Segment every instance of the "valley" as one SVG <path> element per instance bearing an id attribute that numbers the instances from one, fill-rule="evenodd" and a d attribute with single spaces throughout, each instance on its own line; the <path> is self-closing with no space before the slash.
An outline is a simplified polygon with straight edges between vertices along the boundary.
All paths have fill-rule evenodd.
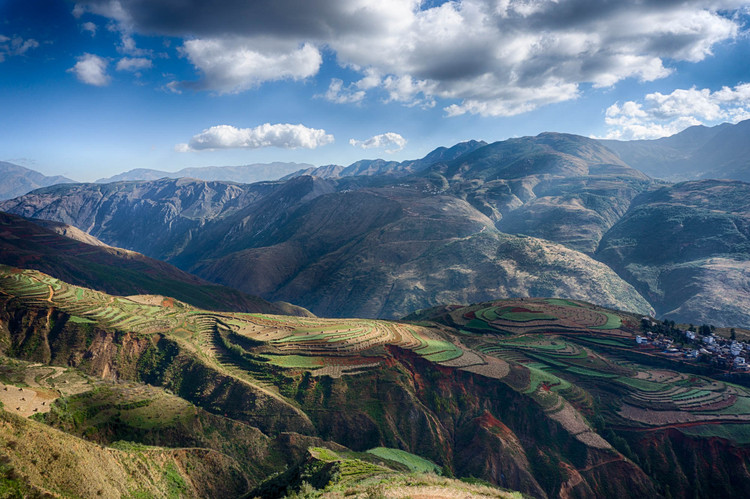
<path id="1" fill-rule="evenodd" d="M 637 497 L 734 496 L 750 492 L 750 374 L 746 372 L 750 316 L 747 264 L 750 208 L 748 184 L 734 180 L 700 180 L 671 184 L 647 177 L 597 140 L 567 134 L 545 133 L 493 143 L 468 141 L 408 162 L 361 161 L 347 167 L 305 168 L 280 180 L 249 184 L 184 178 L 53 185 L 0 203 L 0 489 L 9 495 L 164 497 Z"/>
<path id="2" fill-rule="evenodd" d="M 681 363 L 639 351 L 634 338 L 641 333 L 641 317 L 572 300 L 552 299 L 501 300 L 468 307 L 441 307 L 422 311 L 401 322 L 355 319 L 327 319 L 201 310 L 162 295 L 118 297 L 65 283 L 40 272 L 0 267 L 1 343 L 4 354 L 24 361 L 5 358 L 0 380 L 14 393 L 20 388 L 46 404 L 31 418 L 90 441 L 128 451 L 142 444 L 162 449 L 205 448 L 243 469 L 233 487 L 307 487 L 290 474 L 281 485 L 262 481 L 285 463 L 321 462 L 317 446 L 354 455 L 378 447 L 401 449 L 427 459 L 450 476 L 473 477 L 536 497 L 567 495 L 583 497 L 634 489 L 648 495 L 680 494 L 709 482 L 730 494 L 750 485 L 750 476 L 742 474 L 750 417 L 750 378 L 727 378 L 708 364 L 687 368 Z M 666 469 L 649 452 L 651 445 L 670 446 L 675 461 Z M 724 452 L 728 446 L 733 457 L 712 463 L 694 459 L 701 445 L 706 452 Z M 401 480 L 387 467 L 366 472 L 389 487 Z M 30 415 L 5 396 L 6 419 Z M 343 485 L 327 476 L 318 485 L 327 491 Z M 345 456 L 321 460 L 349 467 Z M 723 472 L 742 479 L 739 483 L 722 481 Z M 24 475 L 28 486 L 43 486 L 31 475 Z M 238 454 L 240 440 L 254 450 Z M 698 467 L 696 476 L 684 474 L 688 466 Z M 197 480 L 184 467 L 179 476 Z M 185 494 L 202 494 L 188 488 Z"/>
<path id="3" fill-rule="evenodd" d="M 285 180 L 248 184 L 188 179 L 58 185 L 0 203 L 0 209 L 16 215 L 68 224 L 111 245 L 139 252 L 209 280 L 273 302 L 294 303 L 321 317 L 399 318 L 417 309 L 448 303 L 475 303 L 503 296 L 555 297 L 579 299 L 605 306 L 696 324 L 706 323 L 721 326 L 750 326 L 747 257 L 749 199 L 745 183 L 732 180 L 707 180 L 671 185 L 646 177 L 597 140 L 567 134 L 547 133 L 488 144 L 472 141 L 438 149 L 417 161 L 358 164 L 342 170 L 305 170 Z"/>

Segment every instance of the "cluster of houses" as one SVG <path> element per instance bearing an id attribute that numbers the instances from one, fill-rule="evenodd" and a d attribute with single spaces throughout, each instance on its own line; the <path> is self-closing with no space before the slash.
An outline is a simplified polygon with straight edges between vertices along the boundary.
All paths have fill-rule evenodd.
<path id="1" fill-rule="evenodd" d="M 750 343 L 741 342 L 721 337 L 713 334 L 704 335 L 691 331 L 678 330 L 673 331 L 679 336 L 683 336 L 684 340 L 680 341 L 683 347 L 677 348 L 675 338 L 664 334 L 649 331 L 636 336 L 636 343 L 640 348 L 651 349 L 666 356 L 711 363 L 722 369 L 729 369 L 739 371 L 750 371 L 750 364 L 747 359 L 750 355 Z"/>

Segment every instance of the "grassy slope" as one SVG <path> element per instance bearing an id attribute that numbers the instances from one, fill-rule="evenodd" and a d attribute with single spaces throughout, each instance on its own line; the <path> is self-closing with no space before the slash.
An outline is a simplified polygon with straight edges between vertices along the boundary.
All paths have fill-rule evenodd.
<path id="1" fill-rule="evenodd" d="M 260 496 L 265 498 L 288 497 L 326 498 L 343 497 L 476 497 L 511 499 L 522 499 L 522 494 L 501 489 L 488 484 L 480 484 L 460 481 L 439 476 L 434 473 L 397 471 L 390 467 L 394 461 L 380 459 L 380 454 L 369 457 L 365 454 L 342 453 L 320 448 L 310 448 L 306 461 L 278 476 L 270 479 L 249 493 L 246 497 Z M 406 453 L 397 456 L 393 456 L 393 451 L 384 453 L 402 460 L 406 459 Z M 415 456 L 408 460 L 413 464 Z M 378 462 L 373 462 L 374 457 Z"/>
<path id="2" fill-rule="evenodd" d="M 145 497 L 217 497 L 241 493 L 247 486 L 241 469 L 236 462 L 216 452 L 202 449 L 170 449 L 141 447 L 127 451 L 103 447 L 72 436 L 41 423 L 16 416 L 5 411 L 0 412 L 0 492 L 13 496 L 24 496 L 32 491 L 43 492 L 78 497 L 111 497 L 122 496 Z"/>

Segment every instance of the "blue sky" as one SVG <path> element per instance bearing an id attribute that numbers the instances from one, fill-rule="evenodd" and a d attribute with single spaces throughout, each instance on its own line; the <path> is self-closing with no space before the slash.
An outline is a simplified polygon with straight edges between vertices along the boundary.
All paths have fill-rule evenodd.
<path id="1" fill-rule="evenodd" d="M 471 139 L 496 140 L 551 131 L 624 139 L 664 137 L 694 124 L 711 125 L 750 118 L 750 4 L 736 1 L 466 0 L 454 2 L 403 0 L 218 0 L 211 2 L 195 0 L 0 0 L 0 159 L 86 182 L 137 167 L 172 171 L 189 166 L 230 165 L 282 161 L 345 165 L 362 158 L 408 159 L 421 157 L 436 147 Z"/>

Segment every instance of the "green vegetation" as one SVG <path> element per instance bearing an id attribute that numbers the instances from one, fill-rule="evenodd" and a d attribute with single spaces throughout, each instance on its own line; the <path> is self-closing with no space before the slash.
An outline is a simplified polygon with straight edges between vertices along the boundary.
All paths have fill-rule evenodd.
<path id="1" fill-rule="evenodd" d="M 571 387 L 570 383 L 546 371 L 547 367 L 545 364 L 537 363 L 529 363 L 524 366 L 529 370 L 530 376 L 530 382 L 528 387 L 523 393 L 533 393 L 543 384 L 548 387 L 549 390 L 559 392 L 557 391 L 565 390 Z"/>
<path id="2" fill-rule="evenodd" d="M 313 369 L 325 366 L 328 359 L 321 357 L 294 355 L 278 355 L 264 354 L 264 357 L 268 359 L 269 363 L 276 366 L 284 368 L 291 368 Z"/>
<path id="3" fill-rule="evenodd" d="M 620 317 L 616 315 L 609 312 L 601 311 L 601 313 L 605 315 L 607 319 L 605 324 L 597 326 L 593 326 L 592 329 L 602 329 L 606 330 L 611 329 L 616 329 L 622 326 L 622 321 Z"/>
<path id="4" fill-rule="evenodd" d="M 739 445 L 746 445 L 750 444 L 750 424 L 733 424 L 727 423 L 725 424 L 713 424 L 699 425 L 681 428 L 680 431 L 688 435 L 705 438 L 709 438 L 714 437 L 727 439 Z"/>
<path id="5" fill-rule="evenodd" d="M 648 392 L 657 392 L 666 390 L 667 385 L 641 379 L 626 377 L 620 377 L 616 379 L 618 382 L 626 385 L 641 391 Z"/>
<path id="6" fill-rule="evenodd" d="M 629 344 L 617 339 L 597 338 L 590 337 L 584 338 L 582 337 L 578 340 L 588 343 L 593 343 L 601 345 L 609 346 L 622 347 L 632 347 L 632 343 Z"/>
<path id="7" fill-rule="evenodd" d="M 574 366 L 566 367 L 566 371 L 576 374 L 585 376 L 589 376 L 603 378 L 615 378 L 619 376 L 615 374 L 605 373 L 601 372 Z"/>
<path id="8" fill-rule="evenodd" d="M 369 453 L 379 457 L 404 464 L 413 472 L 437 472 L 440 468 L 435 464 L 428 460 L 402 450 L 382 447 L 378 447 L 367 451 Z"/>
<path id="9" fill-rule="evenodd" d="M 343 457 L 327 449 L 317 447 L 308 449 L 308 458 L 298 465 L 265 481 L 249 493 L 247 497 L 265 497 L 269 498 L 282 497 L 292 498 L 339 497 L 380 497 L 393 496 L 420 497 L 432 495 L 487 498 L 522 499 L 522 494 L 503 490 L 486 482 L 466 480 L 462 481 L 441 477 L 435 474 L 435 465 L 408 453 L 400 454 L 394 449 L 379 448 L 368 452 L 376 451 L 370 457 L 398 463 L 395 458 L 401 459 L 418 468 L 430 467 L 427 473 L 416 471 L 409 473 L 398 472 L 386 465 L 375 464 L 355 457 Z"/>
<path id="10" fill-rule="evenodd" d="M 533 481 L 515 482 L 533 494 L 556 494 L 569 464 L 580 470 L 595 462 L 588 448 L 607 450 L 610 443 L 631 460 L 622 467 L 645 461 L 639 441 L 626 440 L 613 430 L 646 429 L 656 434 L 678 422 L 750 422 L 750 395 L 743 387 L 680 372 L 680 365 L 665 359 L 660 369 L 627 361 L 638 318 L 622 314 L 623 321 L 614 329 L 593 329 L 607 315 L 595 307 L 543 300 L 506 301 L 484 309 L 482 316 L 511 324 L 506 334 L 460 334 L 452 326 L 349 319 L 327 319 L 207 312 L 164 297 L 116 297 L 68 285 L 36 271 L 0 271 L 0 298 L 7 311 L 28 324 L 4 340 L 10 352 L 32 359 L 81 359 L 81 368 L 118 377 L 120 382 L 96 382 L 59 396 L 75 370 L 38 366 L 12 360 L 0 362 L 0 381 L 23 387 L 24 392 L 0 390 L 6 408 L 83 439 L 149 459 L 171 448 L 177 454 L 189 448 L 237 463 L 242 483 L 263 486 L 270 496 L 354 495 L 372 487 L 385 494 L 398 482 L 400 495 L 420 495 L 421 480 L 436 484 L 435 472 L 478 475 L 475 486 L 487 485 L 480 480 L 500 481 L 497 474 L 484 468 L 490 452 L 535 476 Z M 160 473 L 153 475 L 162 496 L 191 496 L 195 471 L 159 458 Z M 543 327 L 532 326 L 514 313 L 558 318 Z M 518 458 L 517 442 L 534 442 L 540 452 L 526 454 L 528 465 Z M 464 471 L 451 458 L 476 454 L 476 464 Z M 475 321 L 459 309 L 451 310 L 451 321 Z M 133 485 L 127 494 L 153 495 L 150 488 Z M 607 479 L 626 483 L 632 478 L 606 474 Z M 34 314 L 19 315 L 19 303 L 30 307 Z M 88 352 L 94 343 L 101 356 L 93 360 Z M 379 446 L 368 452 L 355 453 L 337 444 L 360 450 Z M 466 494 L 455 482 L 439 482 Z M 60 397 L 42 407 L 41 397 Z M 504 447 L 483 439 L 502 438 Z M 404 482 L 406 471 L 433 475 L 414 475 Z M 138 384 L 142 380 L 171 390 Z M 732 441 L 745 441 L 739 432 Z M 524 424 L 529 417 L 539 425 Z M 598 491 L 595 481 L 586 484 Z"/>
<path id="11" fill-rule="evenodd" d="M 582 306 L 577 303 L 570 300 L 561 299 L 555 298 L 547 298 L 549 299 L 545 299 L 545 302 L 551 305 L 566 306 L 574 307 L 578 307 Z"/>

